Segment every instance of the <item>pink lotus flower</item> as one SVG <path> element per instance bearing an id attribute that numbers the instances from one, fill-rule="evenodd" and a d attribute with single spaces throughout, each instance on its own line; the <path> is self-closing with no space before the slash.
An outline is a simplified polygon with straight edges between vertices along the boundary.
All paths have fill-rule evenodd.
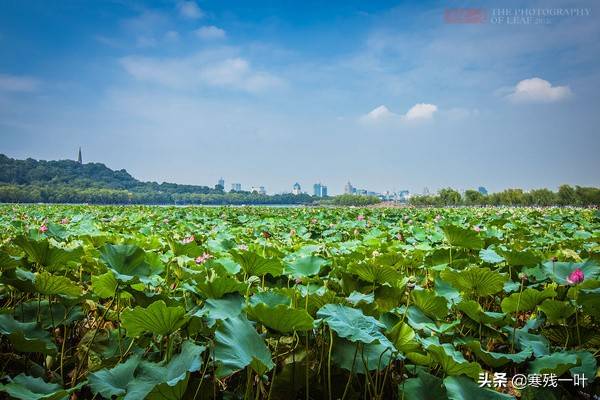
<path id="1" fill-rule="evenodd" d="M 191 243 L 195 241 L 195 239 L 194 235 L 192 235 L 190 236 L 185 238 L 180 242 L 183 244 L 187 244 Z"/>
<path id="2" fill-rule="evenodd" d="M 403 241 L 403 237 L 402 234 L 398 233 L 396 236 L 397 240 L 402 241 Z"/>
<path id="3" fill-rule="evenodd" d="M 315 224 L 319 221 L 315 218 L 312 218 L 311 221 L 312 224 Z"/>
<path id="4" fill-rule="evenodd" d="M 580 268 L 576 268 L 567 278 L 567 282 L 572 285 L 578 284 L 582 282 L 585 278 L 584 273 Z"/>
<path id="5" fill-rule="evenodd" d="M 358 221 L 361 221 L 365 220 L 365 217 L 362 215 L 358 215 L 357 218 Z"/>
<path id="6" fill-rule="evenodd" d="M 67 225 L 65 224 L 69 224 L 69 222 L 70 222 L 68 218 L 63 218 L 60 222 L 60 224 Z"/>
<path id="7" fill-rule="evenodd" d="M 39 229 L 39 231 L 42 233 L 46 233 L 44 232 L 48 231 L 48 227 L 44 224 L 42 224 Z"/>
<path id="8" fill-rule="evenodd" d="M 413 222 L 410 218 L 410 220 L 407 221 L 409 222 L 406 222 L 410 225 L 414 223 Z"/>
<path id="9" fill-rule="evenodd" d="M 195 260 L 196 264 L 202 264 L 208 260 L 209 259 L 214 257 L 210 254 L 205 252 L 200 256 L 198 256 Z"/>
<path id="10" fill-rule="evenodd" d="M 440 215 L 436 215 L 436 217 L 434 219 L 435 222 L 439 222 L 442 218 Z"/>
<path id="11" fill-rule="evenodd" d="M 292 237 L 296 236 L 297 233 L 295 229 L 293 227 L 290 231 L 290 236 Z"/>
<path id="12" fill-rule="evenodd" d="M 169 219 L 165 218 L 164 220 L 163 218 L 163 223 L 166 224 L 170 223 L 169 222 Z"/>
<path id="13" fill-rule="evenodd" d="M 481 230 L 482 229 L 478 226 L 476 226 L 472 229 L 476 232 L 480 232 Z"/>
<path id="14" fill-rule="evenodd" d="M 243 251 L 247 251 L 248 250 L 248 246 L 244 244 L 240 244 L 239 246 L 238 244 L 238 249 Z"/>

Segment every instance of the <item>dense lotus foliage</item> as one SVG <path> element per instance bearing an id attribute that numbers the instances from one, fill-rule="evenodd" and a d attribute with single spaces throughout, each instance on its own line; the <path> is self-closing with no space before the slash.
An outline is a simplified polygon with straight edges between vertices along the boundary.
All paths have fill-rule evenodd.
<path id="1" fill-rule="evenodd" d="M 201 399 L 224 398 L 267 399 L 533 399 L 593 398 L 600 390 L 596 377 L 600 343 L 600 214 L 596 210 L 479 208 L 436 209 L 280 208 L 211 208 L 0 205 L 0 397 L 19 399 Z M 556 388 L 534 383 L 524 388 L 515 387 L 509 379 L 517 374 L 555 374 Z M 507 385 L 480 386 L 481 376 L 508 376 Z M 573 376 L 586 376 L 585 386 L 574 384 Z"/>

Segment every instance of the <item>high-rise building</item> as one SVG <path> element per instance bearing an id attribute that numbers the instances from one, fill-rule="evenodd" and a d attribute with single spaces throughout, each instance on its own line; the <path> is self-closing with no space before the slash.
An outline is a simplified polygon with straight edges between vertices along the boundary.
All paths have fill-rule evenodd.
<path id="1" fill-rule="evenodd" d="M 224 190 L 225 186 L 225 182 L 223 178 L 221 177 L 218 181 L 217 185 L 215 185 L 215 189 L 217 189 Z"/>
<path id="2" fill-rule="evenodd" d="M 485 187 L 481 186 L 478 188 L 478 192 L 483 195 L 487 195 L 488 193 L 487 189 Z"/>
<path id="3" fill-rule="evenodd" d="M 81 147 L 79 147 L 78 156 L 77 162 L 80 164 L 82 164 L 82 156 Z"/>
<path id="4" fill-rule="evenodd" d="M 231 186 L 231 191 L 238 192 L 242 190 L 241 185 L 240 183 L 232 183 Z"/>
<path id="5" fill-rule="evenodd" d="M 321 193 L 322 187 L 321 183 L 315 183 L 313 186 L 313 195 L 319 197 L 321 197 Z"/>
<path id="6" fill-rule="evenodd" d="M 313 186 L 313 192 L 314 196 L 321 197 L 326 197 L 327 195 L 327 186 L 324 185 L 319 182 L 320 183 L 315 183 Z"/>
<path id="7" fill-rule="evenodd" d="M 345 186 L 344 189 L 344 193 L 347 194 L 353 194 L 355 193 L 355 189 L 349 181 Z"/>
<path id="8" fill-rule="evenodd" d="M 292 194 L 297 195 L 301 194 L 301 187 L 299 183 L 297 182 L 293 185 Z"/>

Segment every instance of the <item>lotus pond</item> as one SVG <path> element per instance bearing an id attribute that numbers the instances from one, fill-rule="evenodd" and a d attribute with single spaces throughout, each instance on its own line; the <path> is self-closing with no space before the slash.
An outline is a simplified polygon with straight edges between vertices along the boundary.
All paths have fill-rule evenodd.
<path id="1" fill-rule="evenodd" d="M 0 213 L 0 397 L 19 399 L 322 399 L 544 399 L 593 398 L 600 393 L 596 368 L 600 351 L 600 213 L 591 209 L 432 209 L 204 208 L 2 205 Z"/>

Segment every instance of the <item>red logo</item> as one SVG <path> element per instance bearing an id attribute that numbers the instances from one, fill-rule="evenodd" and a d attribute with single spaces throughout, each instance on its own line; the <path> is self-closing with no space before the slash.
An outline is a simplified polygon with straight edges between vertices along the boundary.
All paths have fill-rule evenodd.
<path id="1" fill-rule="evenodd" d="M 446 9 L 444 12 L 444 19 L 445 23 L 454 24 L 479 24 L 485 22 L 486 15 L 484 9 L 470 8 L 457 8 L 455 9 Z"/>

